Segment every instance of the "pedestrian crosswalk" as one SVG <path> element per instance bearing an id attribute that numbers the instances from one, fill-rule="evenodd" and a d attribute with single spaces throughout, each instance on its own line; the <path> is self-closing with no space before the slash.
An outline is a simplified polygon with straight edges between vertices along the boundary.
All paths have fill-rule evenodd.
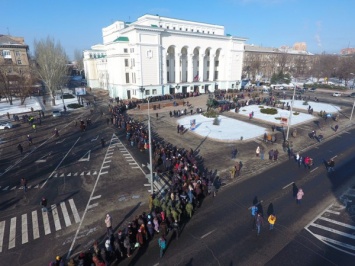
<path id="1" fill-rule="evenodd" d="M 70 199 L 66 202 L 61 202 L 58 204 L 54 204 L 49 208 L 48 212 L 43 212 L 41 209 L 32 211 L 33 212 L 23 214 L 19 217 L 13 217 L 9 220 L 0 221 L 0 253 L 6 250 L 12 249 L 19 244 L 25 244 L 33 240 L 39 239 L 42 236 L 50 235 L 53 232 L 58 231 L 75 223 L 80 223 L 80 217 L 73 199 Z"/>
<path id="2" fill-rule="evenodd" d="M 335 249 L 339 250 L 348 254 L 355 255 L 355 223 L 353 220 L 355 217 L 355 188 L 349 188 L 340 198 L 339 202 L 336 202 L 332 204 L 327 208 L 310 223 L 304 228 L 310 233 L 325 244 Z"/>

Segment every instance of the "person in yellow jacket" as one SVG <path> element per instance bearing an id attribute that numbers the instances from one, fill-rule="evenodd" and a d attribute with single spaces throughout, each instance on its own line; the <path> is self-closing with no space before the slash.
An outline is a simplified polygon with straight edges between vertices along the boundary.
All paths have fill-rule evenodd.
<path id="1" fill-rule="evenodd" d="M 269 230 L 273 230 L 274 225 L 276 221 L 276 216 L 272 214 L 270 214 L 268 218 L 269 226 L 270 224 Z"/>

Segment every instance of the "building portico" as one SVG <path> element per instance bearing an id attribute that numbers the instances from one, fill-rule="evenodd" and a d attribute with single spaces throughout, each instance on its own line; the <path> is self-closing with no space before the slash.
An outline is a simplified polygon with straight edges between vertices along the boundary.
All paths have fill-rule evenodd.
<path id="1" fill-rule="evenodd" d="M 100 87 L 109 91 L 111 97 L 123 99 L 137 99 L 168 94 L 197 92 L 204 93 L 208 91 L 212 92 L 216 89 L 233 89 L 238 88 L 241 78 L 244 47 L 245 39 L 225 35 L 223 26 L 188 21 L 149 15 L 143 15 L 135 23 L 117 22 L 103 29 L 104 44 L 96 46 L 100 51 L 100 57 L 93 57 L 96 53 L 95 46 L 91 50 L 84 51 L 84 65 L 88 83 L 93 89 Z M 144 94 L 139 88 L 145 87 Z"/>

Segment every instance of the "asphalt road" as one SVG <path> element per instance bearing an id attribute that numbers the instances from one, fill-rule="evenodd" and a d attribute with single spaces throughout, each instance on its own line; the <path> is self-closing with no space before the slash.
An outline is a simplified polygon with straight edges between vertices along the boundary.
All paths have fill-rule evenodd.
<path id="1" fill-rule="evenodd" d="M 27 124 L 20 124 L 14 131 L 2 132 L 1 137 L 7 141 L 1 145 L 0 176 L 0 260 L 10 265 L 47 265 L 55 254 L 65 255 L 70 250 L 72 254 L 88 249 L 95 240 L 103 241 L 105 237 L 104 222 L 105 213 L 110 212 L 114 218 L 115 229 L 119 228 L 135 215 L 146 210 L 147 192 L 145 174 L 148 155 L 127 146 L 123 132 L 106 125 L 105 120 L 97 110 L 92 116 L 88 110 L 83 110 L 58 118 L 46 118 L 35 134 Z M 178 241 L 171 239 L 165 256 L 162 260 L 158 259 L 158 249 L 156 241 L 150 243 L 148 249 L 141 249 L 134 257 L 123 261 L 122 265 L 233 265 L 283 265 L 289 261 L 310 265 L 333 263 L 338 264 L 340 254 L 342 265 L 347 265 L 348 256 L 318 240 L 320 228 L 311 223 L 318 223 L 318 215 L 328 208 L 330 204 L 348 188 L 352 186 L 353 156 L 354 131 L 349 130 L 329 141 L 318 145 L 306 153 L 316 160 L 313 170 L 299 169 L 293 161 L 285 162 L 249 179 L 241 179 L 235 184 L 223 187 L 216 198 L 207 198 L 188 224 L 182 228 L 182 234 Z M 261 200 L 265 211 L 271 201 L 274 205 L 278 221 L 274 232 L 267 232 L 267 221 L 260 237 L 256 238 L 256 232 L 251 230 L 249 208 L 255 195 Z M 297 206 L 292 198 L 289 184 L 293 181 L 306 192 L 302 206 Z M 327 176 L 321 159 L 335 157 L 337 162 L 336 173 Z M 75 126 L 74 120 L 92 118 L 93 125 L 85 132 L 80 132 Z M 41 212 L 39 201 L 42 196 L 47 197 L 51 211 L 47 216 Z M 354 223 L 343 209 L 342 214 L 332 218 L 349 225 Z M 23 175 L 29 180 L 29 188 L 25 198 L 20 186 L 20 179 Z M 26 136 L 29 132 L 34 138 L 34 146 L 27 147 Z M 24 142 L 24 155 L 20 155 L 16 147 L 19 141 Z M 60 138 L 53 137 L 54 126 L 60 130 Z M 102 136 L 106 141 L 106 146 L 102 148 L 99 141 Z"/>
<path id="2" fill-rule="evenodd" d="M 332 203 L 337 202 L 337 198 L 346 190 L 355 185 L 353 157 L 354 147 L 348 145 L 354 142 L 354 129 L 322 144 L 306 153 L 315 160 L 315 166 L 310 170 L 301 168 L 292 160 L 281 164 L 249 179 L 222 189 L 216 198 L 207 198 L 199 210 L 182 230 L 181 236 L 176 241 L 173 236 L 169 241 L 167 251 L 163 259 L 159 260 L 157 243 L 151 243 L 148 249 L 138 253 L 131 259 L 123 261 L 122 265 L 174 265 L 353 265 L 353 256 L 337 250 L 330 246 L 326 245 L 304 229 L 311 222 Z M 275 230 L 270 232 L 266 220 L 260 236 L 256 236 L 256 231 L 251 230 L 251 220 L 249 208 L 255 195 L 261 200 L 265 214 L 269 204 L 273 203 L 277 218 Z M 305 194 L 302 204 L 298 206 L 292 196 L 292 182 L 296 182 L 297 186 L 304 188 Z M 328 174 L 321 160 L 335 157 L 337 164 L 335 172 Z M 343 220 L 350 217 L 345 211 L 343 218 L 335 216 L 330 219 L 345 223 L 350 226 L 355 226 L 354 219 Z M 353 244 L 353 239 L 343 235 L 334 234 L 332 237 L 343 243 Z M 345 227 L 340 226 L 345 233 L 347 231 Z M 318 234 L 327 234 L 324 230 Z"/>

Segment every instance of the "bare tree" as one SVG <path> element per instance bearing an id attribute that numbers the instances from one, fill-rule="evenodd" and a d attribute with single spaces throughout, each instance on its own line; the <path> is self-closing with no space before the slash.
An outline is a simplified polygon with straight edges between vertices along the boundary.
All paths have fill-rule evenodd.
<path id="1" fill-rule="evenodd" d="M 50 94 L 52 101 L 53 105 L 55 105 L 55 98 L 56 90 L 60 89 L 62 85 L 66 84 L 67 76 L 67 56 L 64 49 L 59 42 L 55 42 L 52 38 L 48 37 L 45 40 L 35 41 L 34 45 L 35 49 L 35 59 L 37 66 L 36 70 L 39 79 L 43 81 Z"/>
<path id="2" fill-rule="evenodd" d="M 34 70 L 32 66 L 29 66 L 31 67 L 26 70 L 28 71 L 22 71 L 17 77 L 17 81 L 16 81 L 18 89 L 18 90 L 17 94 L 20 99 L 21 103 L 21 105 L 25 103 L 26 98 L 30 96 L 31 92 L 32 94 L 35 88 L 34 85 L 36 81 L 35 76 Z"/>
<path id="3" fill-rule="evenodd" d="M 10 105 L 13 105 L 13 90 L 12 85 L 15 79 L 13 74 L 12 73 L 11 74 L 12 70 L 10 70 L 8 66 L 4 65 L 0 65 L 0 94 L 6 98 Z"/>
<path id="4" fill-rule="evenodd" d="M 80 74 L 81 74 L 84 69 L 83 60 L 83 52 L 77 49 L 75 49 L 74 54 L 74 59 L 76 63 L 77 68 Z"/>
<path id="5" fill-rule="evenodd" d="M 285 52 L 281 52 L 277 55 L 277 59 L 278 67 L 279 71 L 284 72 L 285 72 L 286 68 L 286 67 L 290 62 L 290 56 L 287 51 L 283 51 Z"/>
<path id="6" fill-rule="evenodd" d="M 294 77 L 299 78 L 297 77 L 302 77 L 305 75 L 307 67 L 308 62 L 307 57 L 306 55 L 299 55 L 295 57 L 293 61 L 292 73 Z"/>

